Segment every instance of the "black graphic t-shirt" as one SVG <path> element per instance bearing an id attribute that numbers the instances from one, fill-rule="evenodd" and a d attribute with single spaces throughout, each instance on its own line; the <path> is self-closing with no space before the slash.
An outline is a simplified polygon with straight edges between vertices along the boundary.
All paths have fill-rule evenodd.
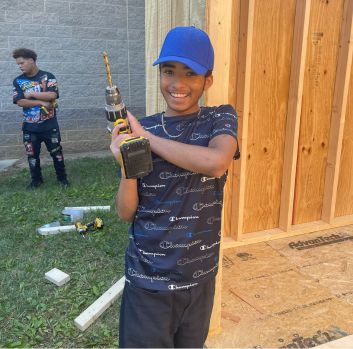
<path id="1" fill-rule="evenodd" d="M 25 99 L 24 94 L 26 92 L 57 92 L 57 98 L 59 98 L 59 93 L 56 77 L 51 73 L 40 70 L 35 76 L 29 77 L 23 74 L 14 79 L 13 84 L 13 103 L 16 104 L 18 100 Z M 23 108 L 23 131 L 40 132 L 59 127 L 56 118 L 56 108 L 44 109 L 39 106 L 29 107 L 31 108 Z"/>
<path id="2" fill-rule="evenodd" d="M 128 281 L 139 287 L 157 290 L 171 290 L 186 289 L 197 285 L 216 275 L 218 267 L 219 249 L 221 230 L 221 216 L 223 201 L 223 190 L 226 179 L 226 173 L 219 178 L 209 177 L 199 173 L 194 173 L 176 166 L 153 154 L 153 173 L 138 180 L 139 203 L 134 220 L 129 230 L 129 243 L 126 254 L 126 270 L 125 274 Z M 207 147 L 211 139 L 222 134 L 232 135 L 235 139 L 237 132 L 237 118 L 236 113 L 231 105 L 223 105 L 219 107 L 203 107 L 199 115 L 164 117 L 164 130 L 162 124 L 162 115 L 158 114 L 141 119 L 141 123 L 144 128 L 157 136 L 189 144 Z"/>

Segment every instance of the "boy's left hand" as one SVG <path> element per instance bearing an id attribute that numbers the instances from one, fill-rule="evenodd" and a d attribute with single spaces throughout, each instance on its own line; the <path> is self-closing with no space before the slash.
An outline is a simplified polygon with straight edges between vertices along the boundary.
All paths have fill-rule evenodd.
<path id="1" fill-rule="evenodd" d="M 112 152 L 117 161 L 119 162 L 120 166 L 122 166 L 122 160 L 120 150 L 120 144 L 125 140 L 132 137 L 132 135 L 130 134 L 123 133 L 119 133 L 121 128 L 125 128 L 125 125 L 121 123 L 121 124 L 116 125 L 111 134 L 111 140 L 110 149 Z"/>

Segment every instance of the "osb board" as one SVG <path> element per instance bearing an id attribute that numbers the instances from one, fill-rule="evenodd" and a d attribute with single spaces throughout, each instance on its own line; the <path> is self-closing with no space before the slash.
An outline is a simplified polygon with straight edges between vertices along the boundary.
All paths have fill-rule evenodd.
<path id="1" fill-rule="evenodd" d="M 306 348 L 326 343 L 353 333 L 353 277 L 353 225 L 339 229 L 335 229 L 229 249 L 224 250 L 223 269 L 221 325 L 223 333 L 207 338 L 207 347 L 234 348 Z"/>
<path id="2" fill-rule="evenodd" d="M 321 219 L 322 204 L 323 200 L 326 163 L 327 156 L 331 113 L 336 71 L 340 31 L 343 7 L 343 0 L 328 1 L 312 0 L 309 25 L 309 33 L 304 81 L 298 155 L 293 218 L 293 224 L 299 224 L 314 221 Z"/>
<path id="3" fill-rule="evenodd" d="M 243 233 L 263 230 L 278 227 L 282 174 L 286 118 L 287 110 L 294 20 L 295 16 L 295 0 L 284 1 L 280 0 L 274 0 L 268 1 L 256 0 L 254 7 L 254 16 L 251 67 L 251 78 L 248 123 L 247 145 L 244 215 Z"/>
<path id="4" fill-rule="evenodd" d="M 340 166 L 340 173 L 339 177 L 337 195 L 335 216 L 344 216 L 353 214 L 353 175 L 352 171 L 353 157 L 353 141 L 352 137 L 353 131 L 353 68 L 351 71 L 349 92 L 347 102 L 347 106 L 343 139 Z"/>

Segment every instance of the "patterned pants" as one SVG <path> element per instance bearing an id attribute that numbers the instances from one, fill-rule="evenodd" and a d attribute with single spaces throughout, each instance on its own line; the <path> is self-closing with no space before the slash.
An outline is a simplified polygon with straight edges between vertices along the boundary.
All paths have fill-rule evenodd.
<path id="1" fill-rule="evenodd" d="M 63 155 L 62 150 L 60 143 L 61 139 L 59 130 L 55 128 L 44 132 L 37 133 L 25 131 L 23 133 L 23 141 L 28 159 L 29 166 L 32 182 L 42 182 L 43 180 L 41 170 L 40 161 L 41 143 L 44 142 L 48 151 L 52 157 L 54 166 L 56 173 L 57 179 L 60 181 L 66 179 L 66 174 Z"/>

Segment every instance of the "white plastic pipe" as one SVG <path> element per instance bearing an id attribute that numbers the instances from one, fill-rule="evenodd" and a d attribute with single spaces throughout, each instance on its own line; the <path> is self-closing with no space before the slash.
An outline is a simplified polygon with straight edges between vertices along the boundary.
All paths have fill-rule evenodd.
<path id="1" fill-rule="evenodd" d="M 82 206 L 80 207 L 65 207 L 65 210 L 71 210 L 69 209 L 77 210 L 81 210 L 85 212 L 99 210 L 104 210 L 108 211 L 110 210 L 110 206 Z"/>
<path id="2" fill-rule="evenodd" d="M 42 227 L 37 229 L 38 233 L 42 235 L 52 235 L 60 233 L 65 232 L 75 231 L 76 229 L 75 225 L 65 225 L 65 226 L 47 227 Z"/>

